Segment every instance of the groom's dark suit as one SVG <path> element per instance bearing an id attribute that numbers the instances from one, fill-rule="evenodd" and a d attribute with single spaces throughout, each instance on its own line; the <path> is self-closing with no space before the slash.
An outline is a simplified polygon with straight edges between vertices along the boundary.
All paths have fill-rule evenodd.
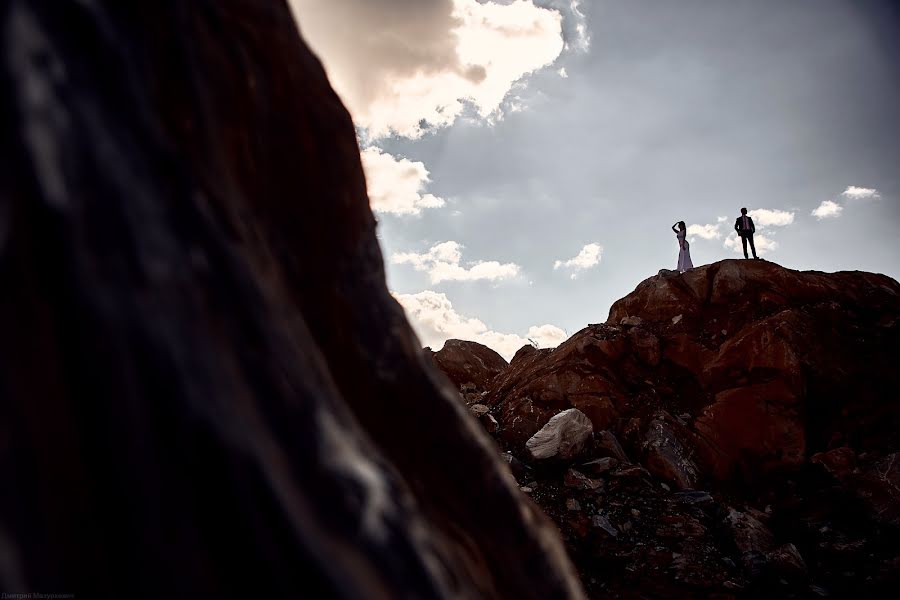
<path id="1" fill-rule="evenodd" d="M 748 241 L 754 258 L 757 258 L 753 236 L 755 232 L 755 226 L 751 217 L 743 215 L 738 217 L 734 225 L 735 230 L 741 238 L 742 242 L 744 256 L 749 259 L 747 249 Z"/>

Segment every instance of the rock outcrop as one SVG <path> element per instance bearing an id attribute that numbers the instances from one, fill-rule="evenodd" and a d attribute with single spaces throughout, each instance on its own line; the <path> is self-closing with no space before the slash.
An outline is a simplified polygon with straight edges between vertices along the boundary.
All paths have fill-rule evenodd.
<path id="1" fill-rule="evenodd" d="M 508 367 L 507 361 L 495 351 L 481 344 L 475 342 L 452 339 L 446 341 L 442 349 L 432 354 L 432 358 L 435 364 L 451 381 L 458 389 L 469 389 L 481 391 L 500 373 Z"/>
<path id="2" fill-rule="evenodd" d="M 612 307 L 608 321 L 583 329 L 553 351 L 523 352 L 488 385 L 482 401 L 498 421 L 497 441 L 525 464 L 517 470 L 519 483 L 558 524 L 592 597 L 838 597 L 861 591 L 874 596 L 892 595 L 900 581 L 900 517 L 900 433 L 900 371 L 895 367 L 900 347 L 900 285 L 889 277 L 859 272 L 831 274 L 793 271 L 769 262 L 728 260 L 684 273 L 660 272 Z M 578 409 L 595 429 L 593 444 L 568 460 L 536 461 L 527 446 L 557 415 Z"/>
<path id="3" fill-rule="evenodd" d="M 0 589 L 7 593 L 60 592 L 82 597 L 179 598 L 576 598 L 582 595 L 553 525 L 521 494 L 490 442 L 441 375 L 427 365 L 399 306 L 388 294 L 352 121 L 329 85 L 321 65 L 302 42 L 284 0 L 9 1 L 0 12 L 0 163 L 0 507 Z"/>

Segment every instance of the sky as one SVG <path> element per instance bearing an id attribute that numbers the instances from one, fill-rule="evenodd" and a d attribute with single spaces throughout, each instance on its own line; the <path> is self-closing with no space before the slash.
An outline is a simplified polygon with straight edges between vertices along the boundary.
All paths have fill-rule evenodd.
<path id="1" fill-rule="evenodd" d="M 679 247 L 670 226 L 685 220 L 694 265 L 743 256 L 732 225 L 745 206 L 757 225 L 756 247 L 763 258 L 797 270 L 865 270 L 900 277 L 900 4 L 889 0 L 440 0 L 290 0 L 303 37 L 322 60 L 331 81 L 354 118 L 390 289 L 407 313 L 423 344 L 438 350 L 448 338 L 470 339 L 490 346 L 508 359 L 525 343 L 552 348 L 588 324 L 606 321 L 611 304 L 661 269 L 675 269 Z"/>

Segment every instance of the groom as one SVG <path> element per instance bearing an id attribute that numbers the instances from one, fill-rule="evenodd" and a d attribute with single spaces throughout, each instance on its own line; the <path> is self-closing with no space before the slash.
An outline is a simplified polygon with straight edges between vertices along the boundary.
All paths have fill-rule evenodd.
<path id="1" fill-rule="evenodd" d="M 755 226 L 751 217 L 747 216 L 747 208 L 741 208 L 741 216 L 737 218 L 734 228 L 737 233 L 741 237 L 745 259 L 749 258 L 747 251 L 748 240 L 754 259 L 758 259 L 755 248 L 753 237 L 755 230 Z"/>

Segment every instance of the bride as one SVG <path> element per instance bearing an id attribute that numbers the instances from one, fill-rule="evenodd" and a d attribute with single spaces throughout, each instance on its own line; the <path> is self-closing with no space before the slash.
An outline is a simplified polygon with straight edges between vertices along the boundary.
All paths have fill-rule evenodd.
<path id="1" fill-rule="evenodd" d="M 680 221 L 671 227 L 676 234 L 679 244 L 680 251 L 679 252 L 677 270 L 681 273 L 693 268 L 693 266 L 690 255 L 690 250 L 688 241 L 686 239 L 686 226 L 684 221 Z"/>

